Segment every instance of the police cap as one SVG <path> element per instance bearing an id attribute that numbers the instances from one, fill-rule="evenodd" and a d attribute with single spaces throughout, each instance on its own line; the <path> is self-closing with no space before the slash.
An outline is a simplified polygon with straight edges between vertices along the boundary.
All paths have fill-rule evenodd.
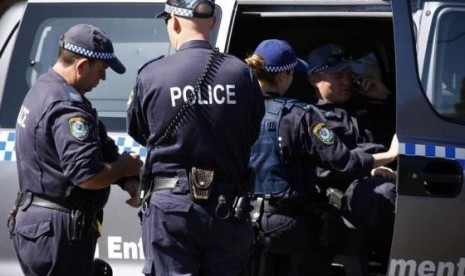
<path id="1" fill-rule="evenodd" d="M 108 35 L 97 27 L 87 24 L 79 24 L 71 27 L 65 34 L 61 36 L 60 43 L 60 47 L 81 56 L 99 60 L 104 60 L 108 65 L 111 68 L 117 73 L 122 74 L 126 71 L 125 67 L 115 55 L 112 43 Z"/>
<path id="2" fill-rule="evenodd" d="M 269 39 L 261 42 L 257 47 L 254 52 L 254 54 L 260 56 L 264 60 L 265 64 L 265 69 L 267 72 L 274 73 L 284 72 L 293 69 L 304 72 L 308 70 L 306 62 L 298 58 L 289 43 L 283 40 L 273 39 Z"/>
<path id="3" fill-rule="evenodd" d="M 215 9 L 215 5 L 214 0 L 168 0 L 165 4 L 165 10 L 161 13 L 156 16 L 156 18 L 160 18 L 172 13 L 176 15 L 186 17 L 209 18 L 213 16 Z"/>
<path id="4" fill-rule="evenodd" d="M 311 51 L 308 56 L 307 61 L 309 67 L 308 74 L 310 75 L 315 74 L 320 72 L 329 73 L 336 73 L 341 71 L 351 65 L 351 60 L 344 55 L 344 51 L 343 47 L 337 44 L 325 44 Z"/>

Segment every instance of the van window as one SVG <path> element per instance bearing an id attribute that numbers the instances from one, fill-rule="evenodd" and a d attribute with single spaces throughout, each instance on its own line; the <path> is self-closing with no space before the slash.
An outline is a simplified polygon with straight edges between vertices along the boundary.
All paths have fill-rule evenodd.
<path id="1" fill-rule="evenodd" d="M 32 85 L 39 76 L 47 71 L 54 64 L 58 51 L 58 42 L 61 36 L 70 26 L 84 22 L 97 26 L 106 32 L 112 40 L 116 55 L 126 67 L 127 71 L 124 75 L 119 75 L 109 68 L 106 73 L 106 81 L 102 81 L 94 90 L 86 95 L 92 102 L 99 112 L 99 116 L 111 118 L 124 118 L 126 114 L 126 104 L 131 87 L 127 85 L 134 83 L 136 73 L 138 68 L 150 59 L 170 52 L 170 45 L 163 20 L 156 20 L 149 18 L 52 18 L 42 23 L 36 31 L 31 54 L 31 64 L 25 75 L 28 86 Z"/>
<path id="2" fill-rule="evenodd" d="M 435 29 L 433 42 L 431 46 L 432 58 L 433 66 L 429 65 L 431 84 L 426 84 L 428 97 L 432 103 L 437 112 L 448 117 L 465 121 L 465 61 L 465 23 L 464 19 L 465 13 L 465 9 L 457 9 L 447 8 L 441 10 L 438 14 L 437 24 Z"/>
<path id="3" fill-rule="evenodd" d="M 83 23 L 97 26 L 107 33 L 112 40 L 115 52 L 127 69 L 125 74 L 119 75 L 109 68 L 106 75 L 106 81 L 102 81 L 98 86 L 86 95 L 97 110 L 100 118 L 107 127 L 108 131 L 126 131 L 126 104 L 135 81 L 138 69 L 146 62 L 162 55 L 168 55 L 173 52 L 169 40 L 164 20 L 154 18 L 157 14 L 163 11 L 165 5 L 161 3 L 136 3 L 132 4 L 112 3 L 106 3 L 43 4 L 38 3 L 29 5 L 22 21 L 8 71 L 3 98 L 0 108 L 0 128 L 14 128 L 20 105 L 26 93 L 37 78 L 51 67 L 56 59 L 58 52 L 58 42 L 61 35 L 73 25 Z M 211 42 L 216 40 L 217 29 L 215 29 L 210 38 Z M 217 8 L 217 20 L 221 20 L 221 10 Z"/>

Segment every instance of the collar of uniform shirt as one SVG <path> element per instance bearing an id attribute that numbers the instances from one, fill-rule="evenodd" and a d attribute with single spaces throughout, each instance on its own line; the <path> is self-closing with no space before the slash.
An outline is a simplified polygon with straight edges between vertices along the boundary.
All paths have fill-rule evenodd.
<path id="1" fill-rule="evenodd" d="M 208 41 L 202 40 L 193 40 L 186 42 L 183 44 L 181 46 L 178 50 L 178 52 L 191 48 L 200 48 L 213 49 L 213 48 Z"/>
<path id="2" fill-rule="evenodd" d="M 265 98 L 265 99 L 272 98 L 281 97 L 281 95 L 279 93 L 275 92 L 264 92 L 263 94 Z"/>

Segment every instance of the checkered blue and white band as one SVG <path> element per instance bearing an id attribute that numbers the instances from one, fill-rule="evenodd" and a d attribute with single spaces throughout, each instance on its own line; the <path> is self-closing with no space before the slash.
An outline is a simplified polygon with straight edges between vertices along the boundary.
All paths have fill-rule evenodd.
<path id="1" fill-rule="evenodd" d="M 327 64 L 323 64 L 321 65 L 315 66 L 309 69 L 308 72 L 310 74 L 315 74 L 320 72 L 328 68 L 329 66 Z"/>
<path id="2" fill-rule="evenodd" d="M 107 52 L 97 52 L 89 50 L 71 43 L 65 43 L 63 47 L 65 49 L 80 55 L 94 59 L 107 60 L 115 59 L 117 57 L 113 54 L 115 53 Z"/>
<path id="3" fill-rule="evenodd" d="M 193 10 L 181 8 L 173 6 L 166 4 L 165 7 L 165 12 L 170 14 L 173 13 L 180 16 L 189 17 L 194 17 L 194 13 Z"/>
<path id="4" fill-rule="evenodd" d="M 273 73 L 283 72 L 288 71 L 296 67 L 296 66 L 298 62 L 296 60 L 295 62 L 287 65 L 279 66 L 265 66 L 265 70 L 268 72 Z"/>

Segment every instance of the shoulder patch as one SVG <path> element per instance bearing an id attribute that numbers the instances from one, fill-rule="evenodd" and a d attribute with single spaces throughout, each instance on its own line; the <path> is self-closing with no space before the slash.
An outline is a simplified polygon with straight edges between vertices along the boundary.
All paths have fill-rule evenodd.
<path id="1" fill-rule="evenodd" d="M 139 68 L 137 72 L 139 73 L 141 70 L 149 64 L 156 61 L 161 59 L 165 57 L 166 56 L 162 55 L 158 57 L 150 60 L 148 61 L 140 67 Z"/>
<path id="2" fill-rule="evenodd" d="M 70 129 L 70 132 L 72 136 L 81 141 L 87 138 L 87 137 L 89 133 L 89 127 L 87 121 L 82 117 L 73 117 L 68 120 Z"/>
<path id="3" fill-rule="evenodd" d="M 327 145 L 332 145 L 334 142 L 334 135 L 333 131 L 328 128 L 325 123 L 321 122 L 314 126 L 312 132 L 321 142 L 322 142 Z"/>

